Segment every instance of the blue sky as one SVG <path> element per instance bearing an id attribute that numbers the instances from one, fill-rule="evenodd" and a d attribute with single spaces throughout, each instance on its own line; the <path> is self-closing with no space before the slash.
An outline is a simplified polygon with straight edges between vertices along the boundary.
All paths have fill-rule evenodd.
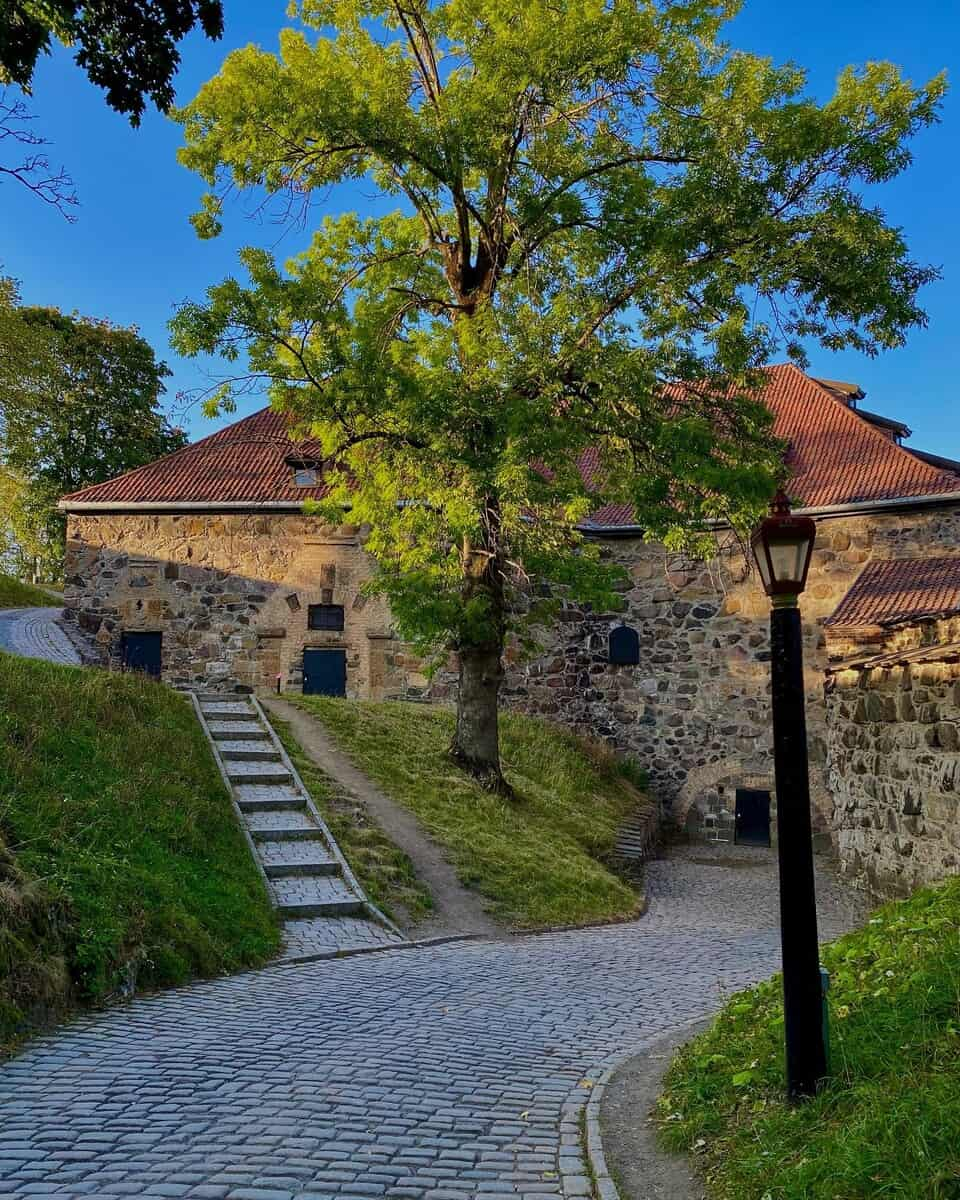
<path id="1" fill-rule="evenodd" d="M 173 408 L 176 392 L 206 383 L 201 363 L 177 359 L 169 345 L 166 324 L 178 300 L 200 297 L 207 286 L 235 270 L 237 248 L 248 243 L 275 247 L 284 258 L 308 241 L 308 232 L 288 233 L 268 221 L 248 219 L 249 205 L 240 200 L 230 212 L 221 238 L 200 242 L 187 221 L 202 191 L 201 181 L 176 163 L 180 128 L 151 111 L 137 131 L 111 110 L 65 51 L 42 62 L 35 79 L 33 107 L 41 130 L 52 140 L 51 161 L 65 165 L 75 180 L 82 203 L 73 226 L 11 181 L 0 188 L 0 270 L 20 280 L 24 299 L 138 326 L 174 371 L 167 400 Z M 913 445 L 960 458 L 960 340 L 956 328 L 960 305 L 960 239 L 957 216 L 960 175 L 960 9 L 953 0 L 814 0 L 788 5 L 781 0 L 748 0 L 727 34 L 733 45 L 808 67 L 811 91 L 825 98 L 844 64 L 890 58 L 917 82 L 946 67 L 957 89 L 947 97 L 942 124 L 924 133 L 914 144 L 915 163 L 903 176 L 876 193 L 892 222 L 905 228 L 914 258 L 940 266 L 944 277 L 923 292 L 930 328 L 913 332 L 906 347 L 873 360 L 854 354 L 811 353 L 812 373 L 859 382 L 869 394 L 865 406 L 906 421 L 914 429 Z M 184 44 L 177 96 L 185 103 L 216 70 L 229 49 L 252 42 L 273 50 L 285 18 L 286 0 L 226 0 L 226 37 L 216 44 L 194 35 Z M 331 211 L 369 205 L 363 187 L 338 189 L 326 202 Z M 193 437 L 213 431 L 217 423 L 205 420 L 195 407 L 185 420 Z"/>

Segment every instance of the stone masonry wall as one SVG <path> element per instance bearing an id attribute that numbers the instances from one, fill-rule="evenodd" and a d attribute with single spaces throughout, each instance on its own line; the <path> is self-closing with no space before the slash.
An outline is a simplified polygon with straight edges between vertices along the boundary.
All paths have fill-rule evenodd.
<path id="1" fill-rule="evenodd" d="M 957 873 L 960 851 L 960 621 L 948 627 L 912 626 L 893 653 L 853 667 L 841 664 L 831 668 L 826 691 L 828 738 L 827 767 L 835 804 L 834 821 L 842 872 L 855 884 L 880 895 L 906 895 L 917 886 Z"/>
<path id="2" fill-rule="evenodd" d="M 532 661 L 509 663 L 505 699 L 511 705 L 601 736 L 633 756 L 649 771 L 653 790 L 677 824 L 700 828 L 705 814 L 731 811 L 736 787 L 764 788 L 774 794 L 769 703 L 769 603 L 737 545 L 718 543 L 718 556 L 708 564 L 673 559 L 662 546 L 634 539 L 610 540 L 605 551 L 627 569 L 630 577 L 621 614 L 592 614 L 570 606 L 553 628 L 541 631 L 542 652 Z M 960 505 L 951 507 L 821 518 L 806 592 L 802 598 L 812 791 L 818 829 L 827 830 L 834 814 L 827 776 L 827 746 L 823 684 L 828 658 L 822 625 L 870 559 L 933 556 L 960 550 Z M 640 665 L 610 666 L 607 653 L 608 632 L 623 621 L 639 631 Z"/>
<path id="3" fill-rule="evenodd" d="M 119 514 L 69 516 L 65 591 L 67 615 L 97 642 L 104 665 L 119 666 L 121 634 L 125 631 L 160 631 L 163 635 L 163 677 L 173 684 L 195 688 L 242 687 L 273 688 L 279 673 L 286 687 L 301 685 L 303 647 L 334 647 L 346 650 L 348 695 L 378 698 L 426 687 L 416 663 L 392 637 L 387 602 L 365 597 L 359 589 L 370 572 L 359 529 L 348 525 L 333 528 L 316 518 L 295 514 Z M 345 609 L 344 631 L 316 631 L 306 628 L 309 604 L 338 603 Z"/>

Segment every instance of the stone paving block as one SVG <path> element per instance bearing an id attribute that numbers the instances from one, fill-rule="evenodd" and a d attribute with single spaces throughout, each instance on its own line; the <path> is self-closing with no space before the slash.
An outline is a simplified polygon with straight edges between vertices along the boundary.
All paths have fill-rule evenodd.
<path id="1" fill-rule="evenodd" d="M 502 941 L 472 942 L 273 968 L 203 983 L 83 1017 L 0 1066 L 0 1186 L 15 1200 L 44 1193 L 37 1185 L 56 1185 L 75 1195 L 158 1197 L 171 1185 L 197 1200 L 236 1200 L 237 1194 L 297 1196 L 297 1200 L 356 1200 L 377 1195 L 435 1200 L 503 1195 L 579 1197 L 588 1174 L 578 1142 L 579 1117 L 591 1091 L 579 1082 L 597 1077 L 606 1058 L 715 1007 L 720 997 L 766 976 L 779 966 L 775 868 L 733 871 L 691 864 L 681 855 L 648 865 L 651 916 L 633 924 Z M 824 937 L 841 930 L 838 886 L 821 872 L 818 888 Z"/>

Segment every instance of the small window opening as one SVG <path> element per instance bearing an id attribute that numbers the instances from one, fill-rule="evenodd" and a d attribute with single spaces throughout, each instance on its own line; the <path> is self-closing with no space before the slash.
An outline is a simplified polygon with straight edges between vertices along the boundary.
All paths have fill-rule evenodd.
<path id="1" fill-rule="evenodd" d="M 627 626 L 623 625 L 612 630 L 609 635 L 608 648 L 609 663 L 617 665 L 639 665 L 639 637 L 637 631 Z"/>
<path id="2" fill-rule="evenodd" d="M 329 630 L 342 631 L 344 627 L 344 609 L 343 605 L 325 604 L 308 605 L 308 628 L 318 630 Z"/>
<path id="3" fill-rule="evenodd" d="M 315 458 L 292 455 L 285 459 L 285 464 L 293 470 L 293 482 L 295 486 L 306 487 L 318 486 L 320 482 L 320 464 Z"/>

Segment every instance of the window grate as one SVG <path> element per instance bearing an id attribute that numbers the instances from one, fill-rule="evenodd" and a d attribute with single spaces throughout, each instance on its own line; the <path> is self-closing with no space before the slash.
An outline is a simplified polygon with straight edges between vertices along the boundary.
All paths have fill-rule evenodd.
<path id="1" fill-rule="evenodd" d="M 308 628 L 316 630 L 327 630 L 342 631 L 344 627 L 344 609 L 343 605 L 327 604 L 308 605 Z"/>

